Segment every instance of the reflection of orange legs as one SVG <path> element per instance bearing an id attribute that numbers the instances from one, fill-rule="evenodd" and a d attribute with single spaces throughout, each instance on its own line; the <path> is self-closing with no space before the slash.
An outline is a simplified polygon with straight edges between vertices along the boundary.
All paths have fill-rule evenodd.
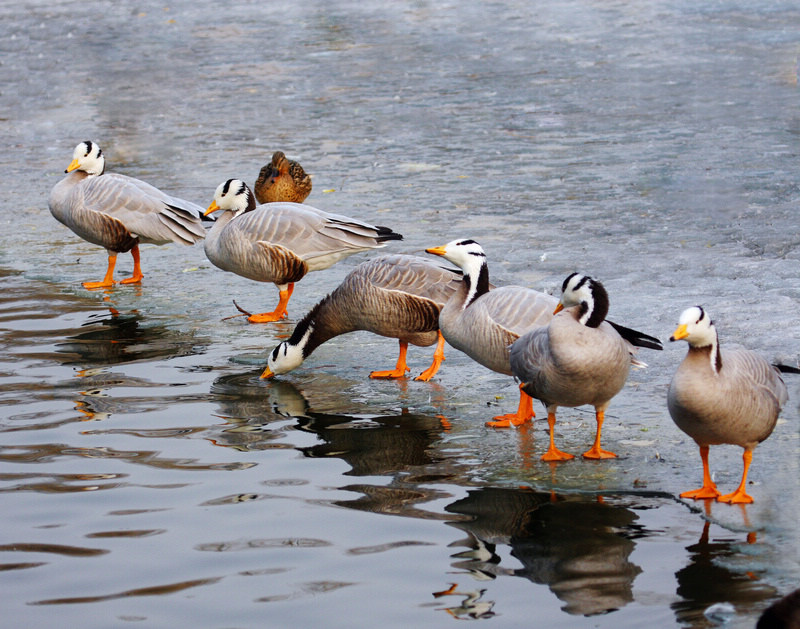
<path id="1" fill-rule="evenodd" d="M 140 265 L 140 254 L 138 244 L 131 249 L 131 253 L 133 257 L 134 267 L 132 276 L 128 278 L 121 280 L 121 284 L 139 283 L 143 277 Z"/>
<path id="2" fill-rule="evenodd" d="M 286 290 L 279 290 L 279 302 L 274 311 L 265 313 L 255 314 L 250 314 L 247 318 L 248 322 L 253 323 L 262 323 L 279 321 L 279 320 L 288 316 L 287 311 L 287 306 L 294 289 L 294 283 L 288 283 Z"/>
<path id="3" fill-rule="evenodd" d="M 748 472 L 752 459 L 752 450 L 745 449 L 743 456 L 743 461 L 744 465 L 742 478 L 738 487 L 734 492 L 720 496 L 716 499 L 720 502 L 733 503 L 753 503 L 753 498 L 746 493 L 745 489 Z"/>
<path id="4" fill-rule="evenodd" d="M 109 253 L 107 270 L 103 280 L 95 282 L 83 282 L 82 284 L 86 289 L 105 288 L 110 287 L 114 285 L 113 275 L 117 258 L 117 253 Z"/>
<path id="5" fill-rule="evenodd" d="M 700 446 L 700 453 L 703 466 L 703 485 L 701 488 L 681 493 L 679 497 L 684 498 L 700 499 L 716 498 L 720 495 L 710 475 L 708 462 L 709 446 Z"/>
<path id="6" fill-rule="evenodd" d="M 444 346 L 445 340 L 440 331 L 438 333 L 437 345 L 433 357 L 433 363 L 414 380 L 426 381 L 430 380 L 437 372 L 445 358 L 444 355 Z"/>
<path id="7" fill-rule="evenodd" d="M 549 440 L 550 439 L 549 447 L 547 451 L 541 458 L 544 461 L 565 461 L 574 458 L 574 455 L 569 454 L 559 450 L 555 445 L 554 440 L 554 429 L 556 418 L 555 413 L 548 410 Z"/>
<path id="8" fill-rule="evenodd" d="M 604 411 L 600 410 L 596 410 L 596 420 L 597 424 L 595 441 L 592 447 L 582 455 L 584 458 L 593 459 L 617 458 L 616 454 L 612 452 L 604 450 L 600 447 L 602 425 L 604 421 Z"/>
<path id="9" fill-rule="evenodd" d="M 408 346 L 408 343 L 404 341 L 399 341 L 400 351 L 396 366 L 393 370 L 377 371 L 372 371 L 368 377 L 378 379 L 391 379 L 402 378 L 409 369 L 406 363 L 406 358 Z"/>
<path id="10" fill-rule="evenodd" d="M 520 400 L 516 413 L 494 416 L 493 421 L 485 422 L 488 427 L 504 427 L 517 426 L 531 420 L 535 415 L 533 408 L 533 399 L 526 393 L 522 389 L 523 384 L 520 384 Z"/>

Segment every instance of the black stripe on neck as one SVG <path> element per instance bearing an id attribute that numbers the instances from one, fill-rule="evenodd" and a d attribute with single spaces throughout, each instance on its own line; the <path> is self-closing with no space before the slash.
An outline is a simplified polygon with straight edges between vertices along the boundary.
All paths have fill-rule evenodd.
<path id="1" fill-rule="evenodd" d="M 465 306 L 468 306 L 481 296 L 489 291 L 489 273 L 488 266 L 485 261 L 481 266 L 475 287 L 474 293 L 469 301 Z M 464 275 L 463 277 L 467 290 L 467 294 L 469 294 L 472 287 L 472 278 L 468 275 Z"/>
<path id="2" fill-rule="evenodd" d="M 589 311 L 589 315 L 585 325 L 591 328 L 597 328 L 605 319 L 608 313 L 609 307 L 609 300 L 607 292 L 600 282 L 592 280 L 590 285 L 590 289 L 593 300 L 593 306 L 590 313 L 589 310 L 589 305 L 586 301 L 581 302 L 580 313 L 580 317 L 583 317 Z M 585 278 L 578 285 L 582 285 L 587 278 Z"/>

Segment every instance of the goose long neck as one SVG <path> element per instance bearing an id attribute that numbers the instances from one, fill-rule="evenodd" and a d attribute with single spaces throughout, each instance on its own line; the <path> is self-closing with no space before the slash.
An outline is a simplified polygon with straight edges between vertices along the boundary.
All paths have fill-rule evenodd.
<path id="1" fill-rule="evenodd" d="M 702 356 L 704 355 L 709 362 L 711 370 L 716 374 L 718 374 L 722 368 L 723 363 L 716 329 L 712 327 L 714 334 L 711 342 L 702 346 L 696 346 L 690 345 L 689 349 L 690 353 L 696 353 Z"/>
<path id="2" fill-rule="evenodd" d="M 235 216 L 234 212 L 230 211 L 225 211 L 215 219 L 205 238 L 205 247 L 208 252 L 209 247 L 216 247 L 220 235 L 225 227 Z"/>
<path id="3" fill-rule="evenodd" d="M 308 357 L 315 349 L 332 338 L 350 332 L 355 331 L 355 327 L 346 323 L 348 317 L 336 316 L 340 309 L 337 304 L 337 295 L 336 291 L 324 298 L 313 307 L 297 325 L 292 335 L 288 341 L 289 345 L 301 346 L 304 358 Z"/>
<path id="4" fill-rule="evenodd" d="M 603 287 L 598 282 L 592 285 L 591 296 L 581 301 L 578 314 L 579 321 L 584 325 L 591 328 L 597 328 L 605 319 L 607 315 L 609 307 L 609 301 L 607 293 Z"/>
<path id="5" fill-rule="evenodd" d="M 478 266 L 476 264 L 474 268 L 466 270 L 463 277 L 463 282 L 466 294 L 464 299 L 463 308 L 467 307 L 482 295 L 489 291 L 489 273 L 488 266 L 485 260 Z"/>

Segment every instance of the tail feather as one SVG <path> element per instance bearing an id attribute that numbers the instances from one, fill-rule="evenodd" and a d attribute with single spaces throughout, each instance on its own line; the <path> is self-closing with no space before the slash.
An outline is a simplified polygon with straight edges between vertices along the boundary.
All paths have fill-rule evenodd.
<path id="1" fill-rule="evenodd" d="M 379 242 L 384 242 L 390 240 L 403 240 L 403 236 L 400 234 L 385 226 L 375 226 L 377 233 L 376 240 Z"/>
<path id="2" fill-rule="evenodd" d="M 620 335 L 623 338 L 634 346 L 658 350 L 663 350 L 663 346 L 660 340 L 641 332 L 628 328 L 610 321 L 607 322 L 612 325 Z"/>

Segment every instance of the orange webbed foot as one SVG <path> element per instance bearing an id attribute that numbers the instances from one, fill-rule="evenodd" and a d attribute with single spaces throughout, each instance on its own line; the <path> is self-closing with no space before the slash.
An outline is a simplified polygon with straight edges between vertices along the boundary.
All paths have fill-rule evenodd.
<path id="1" fill-rule="evenodd" d="M 102 280 L 101 281 L 91 282 L 82 282 L 82 286 L 87 289 L 92 289 L 109 288 L 114 286 L 117 282 L 113 280 L 110 281 Z"/>
<path id="2" fill-rule="evenodd" d="M 251 323 L 264 323 L 275 322 L 288 317 L 288 313 L 286 311 L 280 312 L 275 311 L 267 313 L 254 314 L 247 316 L 247 321 Z"/>
<path id="3" fill-rule="evenodd" d="M 753 498 L 742 489 L 737 489 L 736 491 L 723 495 L 718 495 L 717 500 L 719 502 L 734 504 L 748 504 L 753 503 Z"/>
<path id="4" fill-rule="evenodd" d="M 546 453 L 542 455 L 541 460 L 550 462 L 553 461 L 565 461 L 573 459 L 574 455 L 569 454 L 562 451 L 554 447 L 550 447 Z"/>
<path id="5" fill-rule="evenodd" d="M 404 368 L 397 368 L 390 370 L 378 371 L 374 371 L 369 374 L 369 377 L 375 379 L 396 379 L 403 378 L 406 372 L 410 371 L 410 368 L 406 367 Z"/>
<path id="6" fill-rule="evenodd" d="M 695 490 L 684 492 L 679 495 L 681 498 L 700 499 L 717 499 L 720 495 L 715 486 L 704 486 Z"/>
<path id="7" fill-rule="evenodd" d="M 137 274 L 139 275 L 134 274 L 134 275 L 128 278 L 123 279 L 118 283 L 123 284 L 131 284 L 140 283 L 143 278 L 143 274 Z"/>
<path id="8" fill-rule="evenodd" d="M 495 416 L 492 421 L 487 421 L 485 425 L 489 427 L 501 428 L 505 428 L 513 426 L 519 426 L 531 420 L 531 417 L 514 413 L 496 416 Z"/>
<path id="9" fill-rule="evenodd" d="M 587 459 L 596 459 L 594 460 L 604 459 L 617 458 L 618 455 L 610 451 L 604 450 L 598 447 L 592 447 L 591 449 L 585 452 L 582 456 Z"/>

